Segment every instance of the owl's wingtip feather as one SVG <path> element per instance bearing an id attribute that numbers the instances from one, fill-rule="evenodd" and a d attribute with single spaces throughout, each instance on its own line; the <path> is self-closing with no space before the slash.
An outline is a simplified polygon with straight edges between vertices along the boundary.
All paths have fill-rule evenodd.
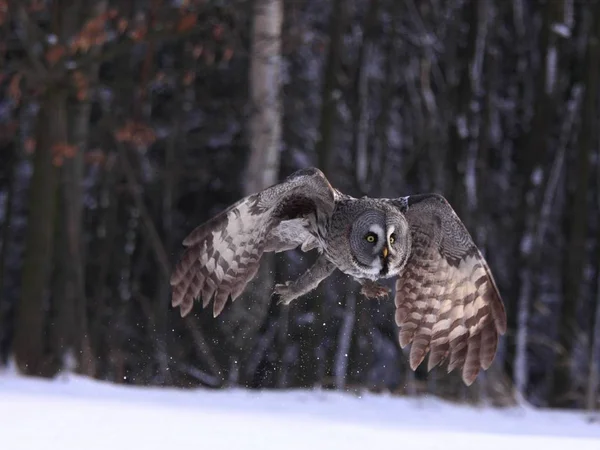
<path id="1" fill-rule="evenodd" d="M 181 302 L 179 306 L 180 310 L 180 313 L 181 317 L 185 317 L 189 314 L 193 307 L 193 301 L 186 297 Z"/>
<path id="2" fill-rule="evenodd" d="M 409 363 L 412 370 L 416 371 L 423 361 L 426 355 L 426 352 L 413 346 L 411 350 Z"/>
<path id="3" fill-rule="evenodd" d="M 465 385 L 468 387 L 472 385 L 476 379 L 478 375 L 478 370 L 477 373 L 473 376 L 463 376 L 462 379 Z"/>

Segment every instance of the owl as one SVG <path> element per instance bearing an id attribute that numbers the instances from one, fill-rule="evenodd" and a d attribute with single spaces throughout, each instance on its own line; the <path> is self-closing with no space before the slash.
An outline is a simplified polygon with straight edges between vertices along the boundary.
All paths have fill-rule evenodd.
<path id="1" fill-rule="evenodd" d="M 186 248 L 171 276 L 172 306 L 180 308 L 180 316 L 187 316 L 197 299 L 206 308 L 212 300 L 214 318 L 220 314 L 229 299 L 235 300 L 257 272 L 262 254 L 269 252 L 281 252 L 299 248 L 305 253 L 316 248 L 318 255 L 313 265 L 295 280 L 275 285 L 272 294 L 277 303 L 286 305 L 315 288 L 337 269 L 356 280 L 361 285 L 361 293 L 368 298 L 387 298 L 390 290 L 376 281 L 395 277 L 395 321 L 399 329 L 399 344 L 403 348 L 410 344 L 409 363 L 415 371 L 429 353 L 427 370 L 447 362 L 447 371 L 460 370 L 465 385 L 471 385 L 482 368 L 489 368 L 495 356 L 499 337 L 506 332 L 506 315 L 503 303 L 490 269 L 462 222 L 445 198 L 438 194 L 422 194 L 396 198 L 355 198 L 334 189 L 319 169 L 311 168 L 295 172 L 282 182 L 242 199 L 191 232 L 182 243 Z"/>

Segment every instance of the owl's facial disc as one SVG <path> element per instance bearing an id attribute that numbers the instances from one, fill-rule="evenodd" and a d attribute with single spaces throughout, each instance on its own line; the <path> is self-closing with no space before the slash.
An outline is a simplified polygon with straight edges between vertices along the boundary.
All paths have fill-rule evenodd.
<path id="1" fill-rule="evenodd" d="M 364 236 L 367 242 L 372 245 L 372 253 L 375 255 L 379 253 L 385 244 L 385 233 L 382 226 L 375 224 L 370 224 L 368 233 Z"/>
<path id="2" fill-rule="evenodd" d="M 349 236 L 349 241 L 351 253 L 354 262 L 359 266 L 362 273 L 374 278 L 378 277 L 383 266 L 381 254 L 383 248 L 386 242 L 385 221 L 385 215 L 381 210 L 375 209 L 367 209 L 354 220 Z"/>
<path id="3" fill-rule="evenodd" d="M 363 275 L 374 279 L 391 277 L 397 275 L 406 262 L 410 249 L 410 231 L 404 216 L 399 212 L 368 208 L 353 221 L 349 236 L 349 241 L 352 260 L 359 268 Z"/>
<path id="4" fill-rule="evenodd" d="M 385 234 L 386 239 L 381 249 L 380 255 L 381 261 L 381 268 L 379 274 L 381 276 L 387 276 L 389 272 L 390 266 L 390 260 L 394 259 L 395 251 L 393 245 L 396 239 L 395 231 L 395 227 L 392 225 L 387 227 Z"/>
<path id="5" fill-rule="evenodd" d="M 372 246 L 372 253 L 374 256 L 370 266 L 374 273 L 378 275 L 386 275 L 388 272 L 388 258 L 390 251 L 389 240 L 389 236 L 393 231 L 387 231 L 380 225 L 376 223 L 372 223 L 369 227 L 369 231 L 365 237 L 365 238 Z"/>
<path id="6" fill-rule="evenodd" d="M 384 248 L 384 258 L 388 258 L 388 253 L 393 253 L 393 247 L 396 241 L 395 225 L 390 225 L 386 231 L 386 235 L 387 239 L 386 240 L 387 244 Z"/>
<path id="7" fill-rule="evenodd" d="M 399 214 L 391 214 L 387 216 L 386 227 L 386 236 L 389 249 L 389 253 L 385 267 L 387 268 L 387 273 L 381 275 L 387 278 L 397 275 L 405 265 L 409 255 L 411 246 L 410 235 L 410 229 L 403 215 Z"/>

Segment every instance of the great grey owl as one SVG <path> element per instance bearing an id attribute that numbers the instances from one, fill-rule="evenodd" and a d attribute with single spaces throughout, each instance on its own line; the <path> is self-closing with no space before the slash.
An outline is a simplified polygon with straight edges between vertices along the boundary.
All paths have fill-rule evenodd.
<path id="1" fill-rule="evenodd" d="M 187 247 L 171 277 L 173 307 L 179 306 L 182 317 L 191 311 L 195 299 L 201 300 L 205 308 L 214 297 L 213 316 L 220 315 L 228 299 L 235 300 L 256 273 L 263 253 L 287 251 L 299 247 L 305 252 L 316 248 L 319 254 L 314 265 L 296 280 L 275 285 L 273 295 L 279 303 L 287 304 L 314 289 L 337 268 L 362 284 L 362 294 L 369 298 L 386 297 L 389 289 L 376 283 L 377 279 L 396 277 L 395 320 L 399 328 L 399 341 L 402 348 L 411 343 L 410 366 L 414 371 L 429 352 L 428 371 L 448 359 L 448 372 L 462 368 L 462 379 L 468 386 L 474 381 L 481 368 L 488 369 L 495 356 L 499 336 L 506 332 L 506 316 L 504 306 L 489 267 L 461 221 L 444 197 L 437 194 L 422 194 L 396 198 L 354 198 L 333 188 L 320 170 L 312 168 L 295 172 L 282 182 L 242 199 L 191 232 L 182 244 Z"/>

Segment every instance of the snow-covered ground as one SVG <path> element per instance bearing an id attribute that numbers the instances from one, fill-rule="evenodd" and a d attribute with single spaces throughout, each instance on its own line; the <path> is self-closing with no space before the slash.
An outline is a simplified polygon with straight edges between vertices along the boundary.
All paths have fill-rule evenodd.
<path id="1" fill-rule="evenodd" d="M 440 449 L 533 450 L 540 448 L 547 450 L 600 450 L 600 422 L 590 420 L 591 415 L 583 413 L 538 411 L 525 406 L 501 410 L 454 405 L 432 398 L 409 399 L 382 395 L 357 395 L 320 391 L 253 391 L 239 390 L 221 391 L 126 387 L 109 384 L 71 375 L 48 381 L 21 377 L 0 371 L 0 450 L 34 450 L 206 449 L 314 450 L 323 449 Z"/>

